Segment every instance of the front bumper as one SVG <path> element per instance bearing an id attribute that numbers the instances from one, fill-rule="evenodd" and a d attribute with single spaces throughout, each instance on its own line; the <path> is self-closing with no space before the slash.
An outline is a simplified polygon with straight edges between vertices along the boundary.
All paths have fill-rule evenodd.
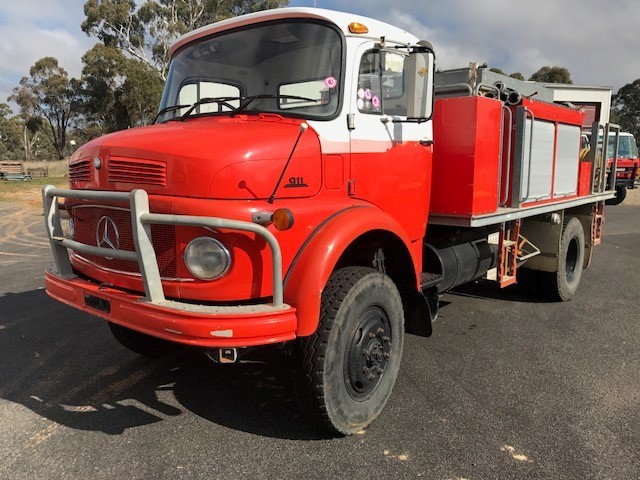
<path id="1" fill-rule="evenodd" d="M 48 234 L 57 272 L 47 272 L 45 285 L 49 295 L 62 302 L 137 331 L 175 342 L 208 347 L 242 347 L 276 343 L 294 339 L 298 321 L 294 309 L 283 302 L 282 259 L 279 245 L 275 237 L 263 226 L 253 223 L 220 218 L 150 213 L 147 193 L 143 190 L 135 190 L 130 193 L 66 190 L 45 186 L 43 192 L 46 230 Z M 256 305 L 220 306 L 198 305 L 166 299 L 150 234 L 149 224 L 169 224 L 214 228 L 226 228 L 252 232 L 263 237 L 272 251 L 273 303 Z M 135 247 L 135 251 L 85 245 L 63 235 L 57 197 L 129 203 Z M 138 261 L 146 295 L 141 296 L 77 277 L 69 260 L 68 249 L 105 257 Z"/>
<path id="2" fill-rule="evenodd" d="M 214 307 L 184 304 L 165 300 L 162 304 L 154 304 L 142 297 L 110 287 L 105 287 L 79 277 L 63 278 L 47 270 L 45 279 L 46 293 L 55 299 L 78 309 L 140 332 L 167 340 L 190 345 L 206 347 L 244 347 L 279 343 L 296 338 L 297 319 L 294 308 L 284 305 L 278 308 L 267 305 L 228 307 Z M 101 308 L 95 308 L 95 299 L 102 299 Z"/>

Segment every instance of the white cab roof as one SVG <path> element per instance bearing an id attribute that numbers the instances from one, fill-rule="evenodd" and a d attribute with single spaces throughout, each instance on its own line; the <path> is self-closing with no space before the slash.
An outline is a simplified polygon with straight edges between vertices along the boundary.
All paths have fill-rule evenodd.
<path id="1" fill-rule="evenodd" d="M 389 42 L 403 44 L 415 44 L 419 39 L 407 31 L 383 22 L 359 15 L 323 9 L 311 8 L 278 8 L 232 18 L 197 29 L 179 38 L 171 47 L 169 53 L 171 57 L 183 46 L 193 41 L 225 30 L 273 20 L 297 18 L 304 18 L 324 20 L 334 24 L 342 31 L 344 35 L 379 39 L 383 36 Z M 348 29 L 349 24 L 353 22 L 362 23 L 368 27 L 370 33 L 364 34 L 351 34 Z"/>

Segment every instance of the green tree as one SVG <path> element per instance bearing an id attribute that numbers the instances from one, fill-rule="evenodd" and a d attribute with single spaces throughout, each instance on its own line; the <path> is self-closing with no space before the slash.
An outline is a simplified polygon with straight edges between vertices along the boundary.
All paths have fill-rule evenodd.
<path id="1" fill-rule="evenodd" d="M 551 66 L 543 66 L 530 77 L 529 80 L 534 81 L 548 83 L 555 83 L 572 84 L 570 72 L 565 67 Z"/>
<path id="2" fill-rule="evenodd" d="M 125 79 L 122 85 L 118 90 L 116 94 L 118 103 L 123 112 L 126 112 L 128 125 L 132 127 L 137 126 L 146 125 L 150 123 L 156 115 L 161 98 L 163 89 L 163 82 L 156 72 L 147 65 L 136 60 L 128 59 L 123 66 L 123 72 Z"/>
<path id="3" fill-rule="evenodd" d="M 128 58 L 117 48 L 98 43 L 83 56 L 84 66 L 81 81 L 83 113 L 87 124 L 83 130 L 88 133 L 106 133 L 148 123 L 154 117 L 161 98 L 163 83 L 158 73 L 146 64 L 134 58 Z"/>
<path id="4" fill-rule="evenodd" d="M 523 81 L 525 80 L 525 77 L 519 72 L 515 72 L 509 75 L 512 78 Z"/>
<path id="5" fill-rule="evenodd" d="M 67 130 L 71 121 L 77 114 L 77 87 L 76 82 L 70 80 L 66 71 L 58 65 L 57 59 L 50 57 L 44 57 L 36 62 L 31 68 L 29 77 L 23 77 L 18 87 L 14 88 L 13 93 L 9 98 L 17 103 L 20 107 L 21 113 L 26 120 L 36 118 L 46 120 L 50 129 L 56 153 L 59 159 L 64 159 Z"/>
<path id="6" fill-rule="evenodd" d="M 107 46 L 102 43 L 97 43 L 94 47 L 85 53 L 82 58 L 84 65 L 81 78 L 81 86 L 82 112 L 86 121 L 96 126 L 89 127 L 84 130 L 105 133 L 129 127 L 126 115 L 118 101 L 118 90 L 124 82 L 124 65 L 127 60 L 123 53 L 113 46 Z"/>
<path id="7" fill-rule="evenodd" d="M 10 154 L 11 146 L 15 141 L 17 137 L 14 136 L 14 132 L 10 128 L 10 121 L 8 117 L 13 113 L 9 106 L 5 103 L 0 103 L 0 159 L 10 159 Z"/>
<path id="8" fill-rule="evenodd" d="M 83 31 L 98 38 L 107 46 L 114 46 L 157 71 L 161 78 L 165 79 L 168 65 L 167 52 L 173 41 L 181 35 L 196 28 L 237 15 L 284 6 L 289 0 L 146 0 L 140 3 L 133 0 L 87 0 L 84 6 L 85 20 L 82 24 Z"/>
<path id="9" fill-rule="evenodd" d="M 623 131 L 633 133 L 636 139 L 640 139 L 640 78 L 632 82 L 621 87 L 612 99 L 613 113 L 617 114 L 619 123 Z"/>

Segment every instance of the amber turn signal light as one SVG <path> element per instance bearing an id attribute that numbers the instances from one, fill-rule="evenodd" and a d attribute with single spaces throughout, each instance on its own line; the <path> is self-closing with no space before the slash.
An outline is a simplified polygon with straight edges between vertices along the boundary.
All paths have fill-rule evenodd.
<path id="1" fill-rule="evenodd" d="M 367 26 L 358 22 L 353 22 L 351 23 L 350 23 L 348 28 L 349 28 L 350 33 L 359 34 L 365 34 L 369 32 L 369 30 Z"/>
<path id="2" fill-rule="evenodd" d="M 272 220 L 274 225 L 276 229 L 282 231 L 290 229 L 294 223 L 294 218 L 292 213 L 289 209 L 283 208 L 285 209 L 278 209 L 273 213 Z"/>

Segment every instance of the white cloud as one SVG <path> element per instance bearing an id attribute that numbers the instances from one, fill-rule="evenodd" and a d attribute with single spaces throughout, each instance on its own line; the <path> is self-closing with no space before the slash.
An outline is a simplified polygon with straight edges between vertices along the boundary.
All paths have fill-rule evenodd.
<path id="1" fill-rule="evenodd" d="M 519 0 L 485 0 L 478 2 L 458 0 L 317 0 L 317 6 L 358 13 L 396 24 L 431 42 L 436 50 L 439 68 L 453 68 L 465 66 L 471 61 L 487 62 L 509 73 L 519 71 L 527 77 L 543 65 L 556 65 L 568 68 L 576 84 L 613 86 L 614 90 L 640 77 L 640 56 L 636 55 L 639 44 L 640 12 L 636 0 L 619 0 L 614 3 L 600 0 L 541 0 L 534 2 Z M 6 0 L 0 6 L 0 103 L 5 101 L 22 76 L 28 74 L 29 67 L 44 56 L 55 56 L 71 76 L 79 76 L 81 69 L 81 56 L 96 42 L 81 31 L 80 25 L 84 18 L 83 7 L 86 0 L 40 0 L 16 1 Z M 312 6 L 315 0 L 290 0 L 290 6 Z"/>
<path id="2" fill-rule="evenodd" d="M 58 59 L 60 65 L 67 70 L 70 76 L 78 77 L 82 69 L 81 56 L 90 48 L 94 41 L 79 36 L 75 37 L 64 30 L 45 30 L 37 28 L 28 28 L 24 26 L 0 26 L 0 57 L 3 59 L 0 66 L 0 90 L 0 103 L 4 102 L 11 92 L 6 90 L 6 84 L 13 80 L 13 85 L 10 90 L 19 83 L 20 78 L 27 75 L 30 67 L 39 59 L 46 56 L 52 56 Z"/>
<path id="3" fill-rule="evenodd" d="M 45 56 L 52 56 L 58 59 L 60 65 L 67 70 L 70 76 L 79 77 L 82 67 L 81 57 L 96 41 L 82 32 L 80 25 L 84 17 L 83 8 L 84 0 L 29 0 L 0 6 L 0 103 L 4 103 L 14 87 L 18 85 L 21 77 L 28 75 L 29 69 L 36 61 Z M 18 108 L 13 108 L 15 113 Z"/>
<path id="4" fill-rule="evenodd" d="M 436 50 L 439 68 L 452 68 L 466 66 L 469 61 L 486 62 L 509 73 L 519 71 L 527 77 L 543 65 L 556 65 L 568 68 L 575 84 L 612 86 L 614 90 L 640 77 L 640 57 L 636 54 L 640 43 L 640 10 L 636 0 L 619 0 L 615 2 L 604 2 L 600 0 L 539 0 L 535 2 L 520 0 L 485 0 L 481 1 L 457 0 L 384 0 L 317 0 L 318 7 L 349 11 L 397 24 L 432 43 Z M 290 0 L 290 6 L 312 6 L 314 0 Z"/>

